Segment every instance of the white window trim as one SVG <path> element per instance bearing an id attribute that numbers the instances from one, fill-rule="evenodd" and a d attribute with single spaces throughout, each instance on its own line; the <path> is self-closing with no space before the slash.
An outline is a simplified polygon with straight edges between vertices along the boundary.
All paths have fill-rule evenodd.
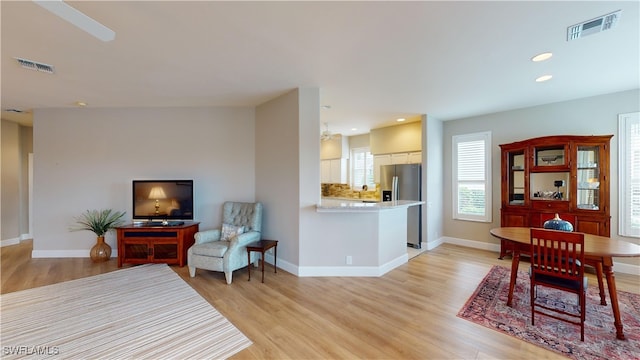
<path id="1" fill-rule="evenodd" d="M 627 214 L 630 209 L 629 203 L 630 198 L 626 192 L 630 175 L 626 165 L 628 149 L 627 148 L 627 140 L 626 129 L 630 123 L 640 121 L 640 111 L 633 113 L 618 114 L 619 125 L 618 132 L 618 177 L 619 181 L 618 186 L 618 201 L 619 207 L 618 211 L 619 227 L 619 235 L 623 236 L 640 238 L 640 229 L 632 229 L 630 224 L 627 223 Z"/>
<path id="2" fill-rule="evenodd" d="M 492 222 L 492 193 L 491 170 L 491 131 L 468 134 L 456 135 L 452 137 L 452 197 L 453 218 L 459 220 L 482 222 Z M 484 182 L 485 186 L 485 212 L 484 216 L 476 216 L 468 214 L 462 214 L 458 212 L 458 144 L 463 142 L 478 141 L 480 140 L 484 141 L 485 149 L 485 178 Z"/>

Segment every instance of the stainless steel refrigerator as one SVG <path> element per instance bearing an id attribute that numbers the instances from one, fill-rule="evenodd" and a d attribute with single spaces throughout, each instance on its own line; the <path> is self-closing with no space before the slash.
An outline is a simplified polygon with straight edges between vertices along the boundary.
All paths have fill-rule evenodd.
<path id="1" fill-rule="evenodd" d="M 396 165 L 382 165 L 380 169 L 380 188 L 383 201 L 400 200 L 422 200 L 421 195 L 421 164 L 398 164 Z M 421 224 L 421 215 L 422 205 L 412 206 L 408 208 L 407 235 L 407 245 L 416 248 L 421 248 Z"/>

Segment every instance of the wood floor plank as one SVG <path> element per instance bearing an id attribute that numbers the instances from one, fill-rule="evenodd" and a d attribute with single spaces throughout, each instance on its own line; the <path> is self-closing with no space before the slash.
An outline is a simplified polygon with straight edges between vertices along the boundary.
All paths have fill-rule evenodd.
<path id="1" fill-rule="evenodd" d="M 198 270 L 195 278 L 189 278 L 187 267 L 172 266 L 173 270 L 255 343 L 232 358 L 239 359 L 508 359 L 514 358 L 565 359 L 562 356 L 457 317 L 458 312 L 493 265 L 511 266 L 510 259 L 499 260 L 495 252 L 444 244 L 414 258 L 404 265 L 378 278 L 330 277 L 312 277 L 300 278 L 279 269 L 277 274 L 267 263 L 264 284 L 257 280 L 247 281 L 246 269 L 235 271 L 232 285 L 226 285 L 223 273 Z M 95 265 L 88 259 L 30 259 L 32 242 L 25 241 L 20 244 L 1 248 L 1 294 L 117 270 L 117 259 Z M 618 290 L 640 293 L 640 277 L 626 274 L 616 274 Z M 519 267 L 524 271 L 529 264 L 522 261 Z M 596 283 L 593 274 L 589 274 L 591 283 Z"/>

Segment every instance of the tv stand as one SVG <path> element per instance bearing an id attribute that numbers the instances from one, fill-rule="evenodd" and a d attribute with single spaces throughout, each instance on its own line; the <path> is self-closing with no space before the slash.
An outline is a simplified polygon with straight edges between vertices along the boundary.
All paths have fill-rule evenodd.
<path id="1" fill-rule="evenodd" d="M 118 256 L 118 267 L 122 267 L 124 263 L 134 264 L 153 263 L 159 263 L 176 264 L 181 267 L 186 264 L 187 255 L 187 251 L 195 242 L 194 236 L 199 230 L 199 223 L 187 221 L 172 221 L 163 226 L 163 222 L 152 222 L 154 225 L 145 225 L 148 223 L 136 224 L 132 224 L 116 228 L 117 234 Z"/>

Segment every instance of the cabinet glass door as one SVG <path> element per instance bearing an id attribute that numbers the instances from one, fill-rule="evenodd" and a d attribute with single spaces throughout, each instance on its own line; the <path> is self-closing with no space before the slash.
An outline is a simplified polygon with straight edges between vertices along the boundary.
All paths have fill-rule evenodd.
<path id="1" fill-rule="evenodd" d="M 143 260 L 148 258 L 149 250 L 149 246 L 145 243 L 124 243 L 124 253 L 125 251 L 124 258 L 127 259 L 136 259 Z"/>
<path id="2" fill-rule="evenodd" d="M 525 156 L 524 151 L 520 151 L 516 152 L 510 152 L 508 155 L 508 172 L 509 176 L 508 180 L 509 184 L 509 205 L 523 205 L 525 202 Z"/>
<path id="3" fill-rule="evenodd" d="M 154 250 L 154 260 L 169 260 L 178 258 L 178 245 L 175 243 L 170 243 L 166 244 L 153 244 Z"/>
<path id="4" fill-rule="evenodd" d="M 600 210 L 600 165 L 600 146 L 578 146 L 577 157 L 577 205 L 578 209 L 593 210 Z"/>

